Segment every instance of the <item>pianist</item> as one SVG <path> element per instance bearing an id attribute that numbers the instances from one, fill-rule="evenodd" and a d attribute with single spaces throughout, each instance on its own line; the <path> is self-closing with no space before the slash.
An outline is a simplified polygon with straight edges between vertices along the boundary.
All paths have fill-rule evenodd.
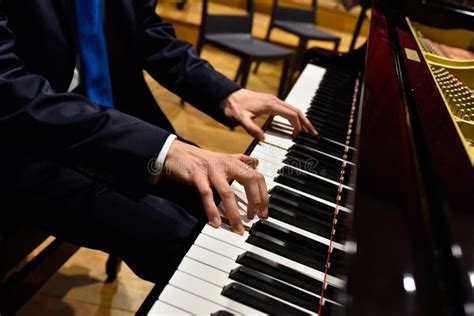
<path id="1" fill-rule="evenodd" d="M 217 226 L 221 223 L 211 187 L 222 197 L 233 228 L 236 232 L 243 232 L 233 193 L 227 182 L 234 179 L 243 184 L 250 199 L 248 216 L 266 216 L 268 199 L 263 177 L 253 169 L 258 161 L 242 155 L 227 155 L 209 152 L 176 140 L 172 127 L 158 107 L 143 79 L 142 70 L 146 69 L 157 81 L 221 122 L 228 124 L 241 124 L 254 136 L 263 137 L 263 131 L 251 121 L 260 114 L 282 115 L 290 120 L 296 133 L 302 130 L 315 133 L 314 129 L 300 111 L 272 96 L 243 89 L 213 69 L 206 61 L 199 59 L 191 45 L 176 39 L 172 28 L 155 14 L 155 1 L 113 1 L 85 0 L 67 1 L 43 0 L 0 0 L 0 98 L 1 198 L 4 206 L 0 212 L 1 221 L 33 222 L 63 240 L 115 254 L 124 259 L 139 276 L 152 281 L 157 281 L 171 271 L 184 253 L 199 220 L 204 219 Z"/>

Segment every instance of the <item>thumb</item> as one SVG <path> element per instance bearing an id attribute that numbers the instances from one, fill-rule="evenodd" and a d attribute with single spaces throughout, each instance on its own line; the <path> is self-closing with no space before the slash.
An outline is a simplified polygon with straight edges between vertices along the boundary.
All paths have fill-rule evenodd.
<path id="1" fill-rule="evenodd" d="M 249 116 L 245 115 L 243 116 L 242 117 L 241 122 L 242 126 L 246 129 L 249 134 L 257 138 L 262 141 L 264 140 L 264 132 Z"/>

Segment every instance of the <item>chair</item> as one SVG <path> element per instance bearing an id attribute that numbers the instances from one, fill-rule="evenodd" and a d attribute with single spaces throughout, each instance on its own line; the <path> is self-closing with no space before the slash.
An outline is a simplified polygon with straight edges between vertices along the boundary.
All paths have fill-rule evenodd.
<path id="1" fill-rule="evenodd" d="M 251 34 L 253 22 L 253 0 L 247 0 L 246 14 L 242 15 L 220 15 L 208 13 L 208 0 L 203 0 L 202 15 L 202 20 L 197 48 L 199 55 L 204 45 L 209 44 L 241 58 L 240 65 L 235 78 L 236 83 L 240 80 L 241 87 L 245 87 L 247 83 L 251 65 L 254 61 L 284 60 L 284 64 L 280 81 L 278 92 L 278 96 L 282 98 L 287 88 L 287 75 L 290 68 L 293 54 L 292 50 L 258 39 L 254 38 Z"/>
<path id="2" fill-rule="evenodd" d="M 340 43 L 340 38 L 317 28 L 313 23 L 316 16 L 317 0 L 311 0 L 311 7 L 307 9 L 282 6 L 279 4 L 279 0 L 274 0 L 273 3 L 271 21 L 265 38 L 268 42 L 273 28 L 278 28 L 299 37 L 299 43 L 297 47 L 295 59 L 293 63 L 294 67 L 299 67 L 301 61 L 309 40 L 314 40 L 334 42 L 334 50 L 337 51 Z M 258 63 L 255 70 L 255 74 L 258 69 Z"/>

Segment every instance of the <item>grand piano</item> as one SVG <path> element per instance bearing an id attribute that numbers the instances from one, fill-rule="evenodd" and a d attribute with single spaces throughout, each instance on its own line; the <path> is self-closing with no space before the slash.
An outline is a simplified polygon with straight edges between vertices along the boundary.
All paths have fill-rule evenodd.
<path id="1" fill-rule="evenodd" d="M 169 281 L 155 286 L 137 314 L 284 315 L 474 315 L 474 58 L 474 6 L 468 1 L 375 1 L 372 5 L 371 25 L 368 42 L 357 50 L 344 55 L 313 48 L 306 55 L 304 69 L 286 100 L 303 110 L 320 132 L 318 138 L 303 134 L 292 140 L 290 124 L 278 116 L 267 121 L 265 142 L 254 141 L 247 153 L 260 161 L 258 169 L 265 176 L 271 197 L 269 218 L 249 220 L 245 217 L 246 199 L 243 188 L 237 183 L 232 183 L 247 230 L 243 237 L 232 233 L 224 224 L 219 230 L 206 225 Z"/>

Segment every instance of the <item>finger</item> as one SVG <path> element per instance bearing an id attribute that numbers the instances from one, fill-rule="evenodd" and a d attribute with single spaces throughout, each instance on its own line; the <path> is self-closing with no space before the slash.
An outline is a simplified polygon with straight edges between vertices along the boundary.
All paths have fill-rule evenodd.
<path id="1" fill-rule="evenodd" d="M 248 202 L 247 207 L 247 216 L 249 219 L 253 219 L 257 213 L 257 212 L 260 213 L 261 197 L 260 191 L 259 187 L 258 182 L 248 182 L 244 187 Z"/>
<path id="2" fill-rule="evenodd" d="M 264 133 L 262 129 L 248 116 L 247 115 L 243 115 L 241 119 L 241 123 L 244 128 L 246 129 L 249 134 L 257 138 L 261 141 L 265 140 L 264 139 Z"/>
<path id="3" fill-rule="evenodd" d="M 258 172 L 259 176 L 258 181 L 259 190 L 261 198 L 261 202 L 259 210 L 258 215 L 261 218 L 266 218 L 268 217 L 269 199 L 268 191 L 265 180 L 264 176 Z"/>
<path id="4" fill-rule="evenodd" d="M 195 181 L 195 185 L 201 197 L 205 212 L 210 224 L 214 227 L 218 228 L 221 224 L 220 214 L 218 209 L 214 201 L 212 190 L 206 177 L 202 176 L 200 177 L 196 177 Z"/>
<path id="5" fill-rule="evenodd" d="M 244 229 L 236 201 L 234 192 L 228 183 L 225 174 L 215 174 L 211 176 L 211 183 L 216 189 L 222 200 L 224 207 L 227 219 L 228 219 L 232 229 L 232 231 L 241 235 L 244 233 Z"/>
<path id="6" fill-rule="evenodd" d="M 293 128 L 293 137 L 295 137 L 300 133 L 302 128 L 301 126 L 300 119 L 298 113 L 298 111 L 293 109 L 286 106 L 284 102 L 283 102 L 279 100 L 275 103 L 267 110 L 271 113 L 268 113 L 274 115 L 279 115 L 287 119 L 291 124 Z"/>
<path id="7" fill-rule="evenodd" d="M 235 174 L 235 178 L 239 183 L 243 185 L 247 198 L 248 203 L 247 208 L 247 217 L 251 219 L 255 217 L 256 213 L 262 213 L 262 199 L 266 200 L 266 196 L 262 195 L 259 182 L 263 181 L 263 176 L 254 170 L 243 164 L 240 171 Z M 268 210 L 263 210 L 263 212 L 268 212 Z"/>
<path id="8" fill-rule="evenodd" d="M 240 154 L 236 154 L 238 155 L 232 155 L 235 157 L 246 164 L 255 169 L 258 165 L 259 164 L 259 160 L 253 157 L 250 157 L 246 155 Z"/>
<path id="9" fill-rule="evenodd" d="M 279 100 L 283 105 L 284 106 L 294 111 L 298 114 L 298 118 L 300 121 L 302 125 L 303 129 L 314 136 L 318 135 L 317 131 L 309 120 L 303 113 L 302 111 L 288 103 Z"/>
<path id="10" fill-rule="evenodd" d="M 300 111 L 299 110 L 298 114 L 303 127 L 307 132 L 314 136 L 316 136 L 319 134 L 318 132 L 313 125 L 305 115 Z"/>

